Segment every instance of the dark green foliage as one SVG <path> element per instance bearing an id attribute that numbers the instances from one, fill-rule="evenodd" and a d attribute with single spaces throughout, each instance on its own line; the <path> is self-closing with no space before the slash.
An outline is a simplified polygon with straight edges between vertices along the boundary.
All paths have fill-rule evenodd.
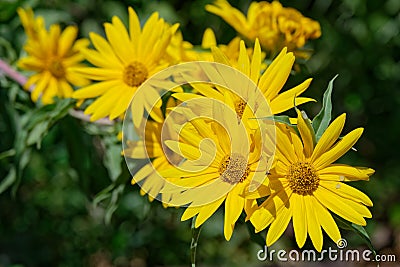
<path id="1" fill-rule="evenodd" d="M 68 115 L 68 109 L 75 104 L 69 100 L 58 101 L 52 106 L 40 107 L 31 102 L 28 93 L 0 73 L 0 266 L 188 266 L 190 259 L 190 247 L 191 235 L 190 222 L 180 222 L 182 209 L 164 209 L 159 202 L 150 203 L 145 196 L 140 196 L 138 186 L 130 185 L 130 176 L 120 153 L 120 145 L 116 137 L 120 126 L 102 126 L 80 121 Z M 400 44 L 399 1 L 356 1 L 352 0 L 330 1 L 317 0 L 285 1 L 281 4 L 296 8 L 305 15 L 321 22 L 322 38 L 312 41 L 307 48 L 314 48 L 314 55 L 300 68 L 301 72 L 291 76 L 284 88 L 290 88 L 309 77 L 315 78 L 304 96 L 325 101 L 301 106 L 314 121 L 313 125 L 318 139 L 327 122 L 344 112 L 348 113 L 344 134 L 357 127 L 365 127 L 365 133 L 356 145 L 357 152 L 351 151 L 342 161 L 350 164 L 373 167 L 377 171 L 368 182 L 358 182 L 351 185 L 365 191 L 374 202 L 373 215 L 366 228 L 358 228 L 341 221 L 349 230 L 342 233 L 351 247 L 365 246 L 366 232 L 370 236 L 375 249 L 399 255 L 395 248 L 395 233 L 400 232 L 400 169 L 398 165 L 400 154 L 397 150 L 400 133 L 400 89 Z M 160 1 L 135 0 L 115 1 L 81 0 L 22 1 L 0 1 L 0 58 L 14 65 L 20 56 L 25 37 L 16 12 L 17 6 L 32 6 L 37 13 L 45 17 L 47 23 L 78 24 L 81 37 L 87 37 L 90 30 L 104 35 L 102 24 L 116 14 L 127 24 L 127 6 L 131 5 L 143 20 L 156 10 L 170 23 L 179 22 L 185 39 L 199 45 L 205 27 L 212 27 L 216 33 L 218 42 L 227 44 L 236 34 L 223 20 L 204 11 L 204 6 L 212 0 L 190 1 Z M 196 262 L 213 266 L 258 266 L 256 254 L 262 244 L 260 235 L 249 235 L 248 230 L 253 231 L 251 225 L 237 225 L 231 241 L 227 243 L 223 237 L 222 211 L 220 209 L 203 227 L 198 243 Z M 327 84 L 337 73 L 332 100 L 333 113 L 331 118 L 323 113 L 318 114 L 322 107 L 329 109 L 328 92 L 323 96 Z M 276 246 L 297 247 L 289 232 Z M 249 1 L 241 0 L 231 4 L 243 10 L 247 8 Z M 276 115 L 273 119 L 288 123 L 287 117 Z M 335 245 L 326 238 L 325 246 Z M 383 244 L 379 241 L 385 238 L 389 241 Z M 304 248 L 311 247 L 308 240 Z"/>

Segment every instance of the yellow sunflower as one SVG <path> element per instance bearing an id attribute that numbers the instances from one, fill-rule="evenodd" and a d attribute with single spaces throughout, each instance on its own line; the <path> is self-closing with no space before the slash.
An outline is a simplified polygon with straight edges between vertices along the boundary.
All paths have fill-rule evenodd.
<path id="1" fill-rule="evenodd" d="M 63 32 L 58 24 L 51 25 L 48 32 L 44 27 L 43 19 L 34 19 L 32 11 L 26 11 L 19 9 L 22 23 L 28 36 L 28 39 L 24 49 L 29 56 L 19 59 L 18 66 L 22 69 L 35 72 L 28 80 L 23 88 L 32 90 L 31 96 L 32 100 L 36 102 L 41 95 L 42 104 L 50 104 L 56 96 L 64 98 L 71 97 L 73 90 L 73 86 L 83 86 L 88 84 L 89 80 L 83 78 L 75 73 L 72 68 L 80 66 L 84 58 L 80 51 L 88 45 L 88 41 L 85 39 L 76 40 L 78 29 L 74 26 L 68 26 Z"/>
<path id="2" fill-rule="evenodd" d="M 85 114 L 90 114 L 92 121 L 108 116 L 111 120 L 123 115 L 139 86 L 145 82 L 152 75 L 167 67 L 167 63 L 161 61 L 173 35 L 177 29 L 179 25 L 169 26 L 163 19 L 159 18 L 158 13 L 153 13 L 146 22 L 142 29 L 137 15 L 133 9 L 129 7 L 129 33 L 119 18 L 114 16 L 111 23 L 105 23 L 105 31 L 107 40 L 95 33 L 91 33 L 90 37 L 95 49 L 85 49 L 83 53 L 88 61 L 94 65 L 94 67 L 77 68 L 76 71 L 85 77 L 99 82 L 92 85 L 77 90 L 72 96 L 77 99 L 83 99 L 98 98 L 93 102 L 85 109 Z M 150 88 L 145 97 L 153 99 L 148 102 L 156 102 L 159 97 L 158 92 Z M 142 107 L 135 106 L 138 111 L 135 117 L 141 117 L 143 113 L 139 112 L 145 104 L 145 99 L 142 99 Z"/>
<path id="3" fill-rule="evenodd" d="M 234 67 L 251 79 L 258 87 L 268 102 L 272 114 L 277 114 L 288 110 L 294 106 L 294 98 L 296 98 L 296 104 L 299 105 L 314 100 L 310 98 L 302 97 L 297 97 L 307 89 L 312 79 L 307 79 L 304 82 L 293 88 L 280 93 L 285 83 L 289 76 L 295 60 L 293 53 L 287 53 L 285 47 L 268 67 L 263 74 L 261 74 L 262 64 L 262 58 L 260 45 L 257 39 L 256 40 L 252 57 L 249 57 L 244 42 L 240 41 L 240 49 L 238 58 L 236 62 L 232 62 L 218 47 L 213 47 L 213 53 L 214 61 Z M 209 98 L 224 101 L 224 93 L 226 89 L 222 87 L 203 84 L 191 84 L 197 93 L 177 93 L 173 96 L 182 101 L 199 97 L 199 94 Z M 241 96 L 243 98 L 234 98 L 235 108 L 240 117 L 243 112 L 246 105 L 247 98 L 246 96 L 248 92 L 244 92 Z"/>
<path id="4" fill-rule="evenodd" d="M 271 171 L 269 178 L 271 193 L 269 197 L 248 217 L 258 232 L 269 226 L 265 242 L 269 246 L 276 242 L 287 227 L 292 218 L 296 242 L 300 248 L 304 245 L 308 233 L 315 248 L 321 252 L 323 240 L 322 228 L 335 243 L 340 239 L 340 232 L 330 212 L 332 212 L 350 222 L 360 225 L 366 225 L 365 218 L 371 218 L 371 214 L 366 206 L 372 206 L 371 200 L 363 193 L 345 183 L 350 181 L 367 180 L 375 171 L 371 169 L 334 163 L 352 147 L 361 136 L 363 129 L 359 128 L 352 131 L 337 141 L 343 128 L 345 120 L 345 113 L 335 119 L 326 130 L 315 146 L 313 142 L 313 133 L 305 117 L 305 113 L 298 112 L 298 128 L 300 136 L 291 128 L 284 126 L 277 127 L 277 145 L 275 166 Z"/>
<path id="5" fill-rule="evenodd" d="M 318 22 L 303 16 L 300 12 L 292 8 L 284 8 L 277 0 L 271 3 L 264 1 L 256 2 L 252 2 L 249 7 L 247 13 L 247 17 L 240 11 L 230 5 L 228 1 L 224 0 L 218 0 L 212 5 L 207 5 L 206 10 L 221 17 L 241 35 L 252 41 L 258 38 L 263 48 L 270 52 L 273 56 L 285 46 L 290 51 L 294 52 L 303 47 L 308 39 L 312 39 L 319 38 L 321 34 L 320 26 Z"/>
<path id="6" fill-rule="evenodd" d="M 189 120 L 178 132 L 180 141 L 168 140 L 164 143 L 173 151 L 185 159 L 178 167 L 170 168 L 159 173 L 171 182 L 166 184 L 161 193 L 171 193 L 172 197 L 168 204 L 172 206 L 181 206 L 188 205 L 180 220 L 184 221 L 196 216 L 195 223 L 196 228 L 203 224 L 224 202 L 224 235 L 226 240 L 230 240 L 236 222 L 243 211 L 248 207 L 247 202 L 269 192 L 268 187 L 262 185 L 255 191 L 250 189 L 254 180 L 262 182 L 266 178 L 267 160 L 268 156 L 263 150 L 260 131 L 247 128 L 246 124 L 238 122 L 237 113 L 227 104 L 223 106 L 214 106 L 212 110 L 212 121 L 200 117 Z M 254 191 L 248 199 L 243 196 L 250 191 Z M 226 94 L 226 102 L 231 102 L 230 95 Z M 187 110 L 188 117 L 192 117 L 191 110 Z M 243 120 L 249 119 L 245 116 Z"/>

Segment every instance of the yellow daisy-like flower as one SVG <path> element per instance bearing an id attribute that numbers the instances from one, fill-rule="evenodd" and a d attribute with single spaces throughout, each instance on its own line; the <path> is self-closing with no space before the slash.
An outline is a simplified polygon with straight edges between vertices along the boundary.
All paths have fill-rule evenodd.
<path id="1" fill-rule="evenodd" d="M 345 113 L 335 119 L 326 130 L 315 146 L 313 142 L 313 133 L 305 114 L 299 112 L 297 124 L 300 136 L 291 128 L 283 126 L 277 128 L 277 139 L 276 162 L 269 176 L 271 195 L 251 214 L 250 219 L 258 232 L 269 226 L 266 241 L 268 247 L 277 241 L 287 227 L 292 218 L 296 242 L 300 248 L 304 245 L 308 233 L 315 248 L 321 252 L 323 240 L 322 228 L 335 243 L 341 238 L 340 233 L 330 211 L 350 222 L 360 225 L 366 225 L 365 218 L 371 218 L 371 214 L 366 206 L 373 206 L 371 201 L 364 193 L 344 183 L 350 181 L 367 180 L 375 171 L 368 168 L 354 167 L 347 165 L 334 163 L 352 147 L 361 136 L 363 129 L 359 128 L 352 131 L 337 141 L 343 128 L 345 120 Z"/>
<path id="2" fill-rule="evenodd" d="M 24 49 L 29 55 L 19 60 L 18 65 L 21 69 L 37 72 L 30 77 L 24 87 L 26 89 L 32 89 L 31 98 L 35 102 L 41 97 L 42 104 L 48 104 L 52 103 L 55 96 L 66 98 L 71 97 L 73 90 L 73 86 L 83 86 L 88 84 L 89 80 L 81 77 L 74 72 L 71 68 L 79 66 L 84 58 L 80 51 L 88 45 L 88 41 L 85 39 L 76 40 L 78 31 L 77 27 L 69 26 L 62 32 L 60 26 L 56 24 L 51 26 L 48 32 L 44 27 L 43 19 L 38 19 L 34 20 L 32 12 L 20 9 L 19 13 L 28 36 L 28 39 Z M 34 25 L 29 24 L 30 21 Z"/>
<path id="3" fill-rule="evenodd" d="M 251 3 L 247 12 L 247 17 L 237 9 L 233 7 L 225 0 L 218 0 L 212 5 L 207 5 L 206 10 L 222 18 L 240 34 L 246 38 L 253 41 L 258 38 L 263 48 L 270 52 L 273 56 L 284 47 L 287 47 L 289 51 L 295 52 L 299 48 L 303 47 L 308 39 L 312 39 L 319 38 L 321 34 L 320 26 L 318 22 L 303 16 L 300 12 L 292 8 L 284 8 L 277 0 L 271 3 L 264 1 Z"/>
<path id="4" fill-rule="evenodd" d="M 267 100 L 271 110 L 272 114 L 277 114 L 293 108 L 294 104 L 294 98 L 296 98 L 296 104 L 298 105 L 314 100 L 310 98 L 302 97 L 297 97 L 306 90 L 311 82 L 311 78 L 306 80 L 297 86 L 281 93 L 280 92 L 289 76 L 295 60 L 293 53 L 288 53 L 285 47 L 281 52 L 268 67 L 265 72 L 261 75 L 262 63 L 262 58 L 260 44 L 256 38 L 253 55 L 249 58 L 244 42 L 241 40 L 238 60 L 235 62 L 230 61 L 221 50 L 215 47 L 213 49 L 213 57 L 216 62 L 228 65 L 236 68 L 250 78 L 259 88 Z M 210 85 L 202 85 L 192 84 L 193 88 L 200 94 L 206 97 L 224 101 L 224 93 L 226 89 L 222 87 L 214 87 Z M 240 117 L 243 112 L 247 99 L 236 98 L 234 101 L 235 107 Z M 199 97 L 196 93 L 177 93 L 173 96 L 182 101 Z"/>
<path id="5" fill-rule="evenodd" d="M 143 122 L 145 127 L 144 136 L 138 141 L 133 141 L 127 140 L 124 150 L 124 155 L 127 160 L 148 159 L 148 162 L 134 174 L 131 181 L 132 185 L 139 183 L 141 188 L 140 194 L 143 195 L 148 194 L 149 201 L 153 201 L 159 194 L 165 183 L 164 178 L 159 175 L 159 172 L 174 167 L 170 163 L 168 159 L 172 159 L 176 162 L 178 162 L 182 159 L 170 150 L 163 144 L 162 135 L 163 128 L 164 126 L 164 138 L 166 138 L 166 133 L 172 130 L 169 128 L 170 124 L 166 124 L 148 120 Z M 163 203 L 167 203 L 171 198 L 171 194 L 166 193 L 162 194 L 160 199 Z M 167 102 L 167 107 L 171 108 L 175 106 L 176 102 L 173 98 L 169 98 Z"/>
<path id="6" fill-rule="evenodd" d="M 173 182 L 166 185 L 160 192 L 173 194 L 169 205 L 176 206 L 189 205 L 183 214 L 181 220 L 186 220 L 196 216 L 195 223 L 196 228 L 203 224 L 224 203 L 225 208 L 224 219 L 224 235 L 226 240 L 230 240 L 235 224 L 242 212 L 248 207 L 247 203 L 263 194 L 267 194 L 270 190 L 262 184 L 247 200 L 244 195 L 249 192 L 254 180 L 265 181 L 267 165 L 266 155 L 262 150 L 261 132 L 247 128 L 246 124 L 238 123 L 236 112 L 227 104 L 224 108 L 213 108 L 213 119 L 219 123 L 202 118 L 197 118 L 189 121 L 179 132 L 179 141 L 168 140 L 164 142 L 171 150 L 186 159 L 177 167 L 160 172 L 162 176 Z M 230 94 L 226 94 L 225 98 L 230 98 Z M 250 119 L 244 116 L 243 120 Z M 231 102 L 232 98 L 226 101 Z"/>
<path id="7" fill-rule="evenodd" d="M 146 164 L 134 174 L 134 177 L 131 182 L 132 184 L 141 183 L 141 195 L 148 194 L 149 200 L 153 201 L 157 196 L 164 185 L 164 179 L 157 173 L 159 172 L 172 167 L 164 153 L 161 141 L 161 131 L 164 124 L 152 121 L 147 121 L 145 140 L 135 141 L 128 141 L 127 146 L 124 150 L 125 157 L 132 159 L 152 159 L 152 161 Z M 162 199 L 160 200 L 164 203 L 168 202 L 170 198 L 170 194 L 162 194 Z"/>
<path id="8" fill-rule="evenodd" d="M 108 116 L 110 119 L 114 119 L 124 114 L 138 87 L 146 81 L 149 77 L 167 67 L 169 65 L 161 61 L 173 35 L 177 29 L 179 25 L 170 26 L 162 19 L 159 18 L 158 13 L 153 13 L 146 22 L 142 29 L 137 15 L 133 9 L 129 7 L 129 33 L 119 18 L 115 16 L 112 19 L 112 23 L 105 23 L 105 29 L 107 40 L 95 33 L 91 33 L 90 37 L 95 49 L 85 49 L 83 53 L 88 61 L 94 65 L 94 67 L 79 68 L 75 69 L 85 77 L 99 82 L 76 91 L 72 96 L 77 99 L 83 99 L 98 98 L 86 108 L 85 114 L 90 114 L 92 121 Z M 159 94 L 155 91 L 150 90 L 146 95 L 147 98 L 159 99 Z M 142 107 L 136 107 L 139 111 Z M 143 115 L 138 113 L 137 117 Z"/>

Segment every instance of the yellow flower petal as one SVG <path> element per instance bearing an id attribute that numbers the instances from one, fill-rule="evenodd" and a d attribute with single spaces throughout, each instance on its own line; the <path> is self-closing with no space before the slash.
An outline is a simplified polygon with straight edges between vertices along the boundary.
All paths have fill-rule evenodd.
<path id="1" fill-rule="evenodd" d="M 368 180 L 370 174 L 368 175 L 365 170 L 347 165 L 341 164 L 332 164 L 318 171 L 319 176 L 320 175 L 334 175 L 338 176 L 338 182 L 340 178 L 339 176 L 342 176 L 342 180 L 345 180 L 345 178 L 349 178 L 351 180 Z M 355 178 L 353 179 L 350 178 Z"/>
<path id="2" fill-rule="evenodd" d="M 303 197 L 297 194 L 292 194 L 291 198 L 290 199 L 290 205 L 292 210 L 293 216 L 293 225 L 295 236 L 296 242 L 300 249 L 301 248 L 302 248 L 307 238 L 307 215 L 305 210 L 305 206 Z"/>
<path id="3" fill-rule="evenodd" d="M 64 57 L 66 54 L 71 48 L 77 36 L 78 29 L 77 28 L 77 27 L 72 26 L 68 26 L 62 33 L 59 40 L 58 45 L 58 54 L 60 57 Z"/>
<path id="4" fill-rule="evenodd" d="M 318 216 L 318 219 L 320 224 L 324 230 L 328 235 L 335 243 L 339 241 L 341 237 L 339 229 L 337 225 L 329 211 L 328 212 L 327 208 L 322 205 L 317 199 L 313 198 L 313 208 L 315 212 Z"/>
<path id="5" fill-rule="evenodd" d="M 221 205 L 222 203 L 225 199 L 225 197 L 223 197 L 211 203 L 201 207 L 200 211 L 197 217 L 195 222 L 195 226 L 196 228 L 203 224 L 208 218 L 210 218 Z"/>
<path id="6" fill-rule="evenodd" d="M 345 136 L 336 144 L 329 150 L 327 151 L 319 157 L 315 159 L 313 163 L 314 167 L 318 170 L 320 170 L 324 168 L 338 159 L 342 156 L 355 144 L 362 134 L 363 130 L 363 128 L 357 128 Z"/>
<path id="7" fill-rule="evenodd" d="M 247 76 L 250 77 L 250 61 L 248 57 L 245 45 L 243 39 L 240 43 L 240 48 L 238 61 L 238 65 L 237 69 L 243 73 Z"/>
<path id="8" fill-rule="evenodd" d="M 252 57 L 250 71 L 250 79 L 256 84 L 257 84 L 260 76 L 261 68 L 261 50 L 260 46 L 259 41 L 260 40 L 256 39 L 254 47 L 253 55 Z"/>
<path id="9" fill-rule="evenodd" d="M 323 237 L 321 228 L 318 217 L 314 209 L 315 204 L 314 197 L 309 195 L 305 195 L 304 197 L 303 195 L 304 200 L 305 208 L 307 219 L 307 230 L 309 234 L 311 240 L 314 246 L 318 252 L 321 252 L 323 243 Z"/>
<path id="10" fill-rule="evenodd" d="M 321 204 L 330 210 L 346 220 L 347 220 L 356 224 L 365 226 L 366 222 L 364 218 L 352 208 L 352 206 L 347 205 L 342 199 L 335 194 L 328 190 L 320 186 L 313 194 L 318 200 Z"/>
<path id="11" fill-rule="evenodd" d="M 236 187 L 234 187 L 232 191 L 228 193 L 225 203 L 225 207 L 224 228 L 224 233 L 225 239 L 229 241 L 232 235 L 234 227 L 235 224 L 242 212 L 244 207 L 244 202 L 245 200 L 239 195 L 241 194 L 240 189 L 241 188 L 238 184 Z"/>
<path id="12" fill-rule="evenodd" d="M 110 80 L 108 81 L 98 82 L 78 90 L 73 93 L 72 97 L 77 99 L 90 98 L 96 97 L 103 94 L 108 90 L 113 90 L 114 87 L 118 86 L 120 82 L 117 80 Z"/>
<path id="13" fill-rule="evenodd" d="M 319 140 L 313 152 L 313 154 L 311 158 L 311 161 L 313 161 L 320 157 L 320 156 L 328 150 L 329 150 L 339 137 L 342 130 L 343 129 L 346 117 L 345 113 L 336 118 L 328 127 L 323 134 Z"/>
<path id="14" fill-rule="evenodd" d="M 213 31 L 211 28 L 206 28 L 206 29 L 203 34 L 202 42 L 201 44 L 202 48 L 211 48 L 217 45 L 217 44 L 214 32 Z"/>
<path id="15" fill-rule="evenodd" d="M 185 212 L 182 214 L 181 221 L 185 221 L 197 215 L 200 211 L 202 207 L 189 207 L 187 208 L 186 208 Z"/>
<path id="16" fill-rule="evenodd" d="M 303 142 L 304 148 L 304 154 L 306 158 L 310 158 L 312 154 L 314 147 L 314 139 L 310 122 L 307 120 L 309 120 L 306 114 L 302 111 L 297 110 L 298 117 L 297 118 L 297 125 Z"/>
<path id="17" fill-rule="evenodd" d="M 271 246 L 272 244 L 276 242 L 286 229 L 289 223 L 292 216 L 292 209 L 291 209 L 285 205 L 282 205 L 279 211 L 277 211 L 277 214 L 275 219 L 271 224 L 270 228 L 269 228 L 267 233 L 266 242 L 267 246 Z"/>
<path id="18" fill-rule="evenodd" d="M 344 183 L 340 182 L 325 181 L 321 181 L 320 185 L 334 193 L 342 197 L 350 199 L 354 201 L 359 202 L 363 204 L 368 206 L 372 206 L 373 204 L 369 197 L 360 191 Z"/>

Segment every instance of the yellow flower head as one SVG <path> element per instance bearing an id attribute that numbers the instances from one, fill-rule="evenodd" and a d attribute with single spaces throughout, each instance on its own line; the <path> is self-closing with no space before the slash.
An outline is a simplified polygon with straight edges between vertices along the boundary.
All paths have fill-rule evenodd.
<path id="1" fill-rule="evenodd" d="M 304 113 L 298 112 L 297 124 L 300 136 L 291 128 L 280 125 L 277 129 L 277 145 L 275 166 L 269 176 L 271 194 L 249 217 L 256 230 L 260 231 L 269 226 L 266 241 L 268 247 L 277 241 L 287 227 L 292 218 L 296 242 L 300 248 L 304 245 L 308 233 L 315 248 L 320 252 L 323 244 L 322 228 L 335 243 L 340 240 L 340 232 L 330 212 L 332 212 L 350 222 L 360 225 L 366 225 L 365 218 L 371 218 L 371 214 L 366 206 L 372 206 L 371 200 L 363 193 L 345 183 L 349 181 L 366 180 L 375 172 L 371 169 L 334 163 L 352 147 L 361 136 L 363 129 L 359 128 L 352 131 L 337 141 L 343 128 L 345 120 L 345 113 L 333 121 L 323 134 L 316 145 L 314 145 L 313 131 Z"/>
<path id="2" fill-rule="evenodd" d="M 179 141 L 168 140 L 164 143 L 173 151 L 185 159 L 179 166 L 161 171 L 160 174 L 173 183 L 167 183 L 161 191 L 162 194 L 167 193 L 171 194 L 170 206 L 178 206 L 189 205 L 183 214 L 181 220 L 187 220 L 197 215 L 195 222 L 196 228 L 203 224 L 206 220 L 212 216 L 223 203 L 225 207 L 224 228 L 224 235 L 227 240 L 231 238 L 235 224 L 242 212 L 248 208 L 247 203 L 260 196 L 269 193 L 269 189 L 264 185 L 259 183 L 264 183 L 267 166 L 266 153 L 262 149 L 262 141 L 260 132 L 249 128 L 247 124 L 238 122 L 236 113 L 226 102 L 224 106 L 214 106 L 212 110 L 212 121 L 205 116 L 189 120 L 184 126 L 177 131 L 179 135 Z M 257 191 L 252 192 L 247 199 L 243 196 L 251 190 L 254 180 L 259 180 Z M 182 114 L 192 117 L 192 111 L 188 110 Z M 225 95 L 227 102 L 231 102 L 230 95 Z"/>
<path id="3" fill-rule="evenodd" d="M 129 33 L 119 18 L 114 16 L 111 23 L 105 23 L 105 27 L 106 39 L 95 33 L 91 33 L 90 37 L 95 49 L 85 49 L 83 53 L 88 61 L 95 66 L 75 69 L 86 78 L 98 81 L 98 83 L 82 88 L 74 93 L 73 97 L 79 99 L 83 99 L 98 98 L 86 108 L 85 114 L 90 114 L 92 121 L 108 116 L 111 120 L 123 115 L 138 87 L 146 81 L 149 77 L 168 66 L 168 64 L 161 61 L 173 35 L 177 29 L 179 25 L 170 26 L 162 19 L 159 18 L 158 13 L 153 13 L 146 22 L 142 29 L 137 15 L 133 9 L 129 7 Z M 156 91 L 152 94 L 149 92 L 148 96 L 158 97 Z"/>
<path id="4" fill-rule="evenodd" d="M 261 75 L 262 65 L 262 56 L 260 46 L 257 38 L 251 58 L 249 56 L 245 44 L 241 40 L 237 60 L 229 59 L 219 48 L 213 47 L 213 53 L 214 61 L 234 67 L 243 73 L 255 83 L 261 91 L 268 102 L 272 114 L 277 114 L 288 110 L 294 106 L 294 99 L 296 96 L 296 104 L 298 105 L 314 100 L 310 98 L 302 97 L 297 97 L 307 89 L 312 79 L 308 79 L 297 86 L 284 92 L 280 93 L 289 76 L 295 60 L 293 53 L 288 53 L 284 47 L 281 52 Z M 191 84 L 197 93 L 177 93 L 173 96 L 183 101 L 192 98 L 197 98 L 199 94 L 207 97 L 224 101 L 224 96 L 225 88 L 217 87 L 213 87 L 210 85 L 205 85 Z M 237 99 L 235 101 L 235 108 L 240 116 L 246 103 Z M 243 95 L 249 94 L 244 91 Z M 245 101 L 249 99 L 242 99 Z"/>
<path id="5" fill-rule="evenodd" d="M 32 90 L 31 99 L 36 102 L 41 95 L 42 104 L 48 104 L 52 103 L 55 96 L 66 98 L 71 97 L 73 90 L 72 86 L 83 86 L 89 83 L 89 80 L 82 78 L 72 71 L 72 67 L 78 67 L 84 58 L 79 51 L 88 45 L 88 41 L 85 39 L 76 40 L 78 29 L 74 26 L 68 26 L 63 32 L 57 24 L 51 25 L 48 32 L 44 27 L 43 20 L 39 18 L 35 20 L 31 10 L 25 11 L 20 8 L 19 13 L 28 37 L 24 50 L 27 52 L 28 56 L 19 60 L 18 65 L 21 69 L 27 70 L 35 72 L 28 80 L 24 87 Z"/>
<path id="6" fill-rule="evenodd" d="M 246 38 L 253 41 L 258 38 L 263 48 L 268 51 L 273 55 L 280 51 L 283 47 L 287 47 L 289 51 L 293 52 L 303 47 L 308 39 L 312 39 L 319 38 L 321 34 L 320 26 L 318 22 L 305 17 L 299 12 L 292 8 L 284 8 L 277 0 L 271 3 L 264 1 L 251 3 L 247 13 L 247 17 L 237 9 L 233 7 L 225 0 L 218 0 L 212 5 L 207 5 L 206 10 L 214 14 L 219 16 L 229 24 L 240 34 Z"/>
<path id="7" fill-rule="evenodd" d="M 153 201 L 159 194 L 165 183 L 164 178 L 159 175 L 159 172 L 174 166 L 168 161 L 172 159 L 175 163 L 180 161 L 181 159 L 163 144 L 163 138 L 167 138 L 167 133 L 171 131 L 170 124 L 164 124 L 164 122 L 157 122 L 146 119 L 140 127 L 145 127 L 144 134 L 138 141 L 127 140 L 124 150 L 124 155 L 127 161 L 142 159 L 146 159 L 149 161 L 134 174 L 131 181 L 132 185 L 136 184 L 140 184 L 141 190 L 141 195 L 148 194 L 149 201 Z M 171 198 L 171 194 L 165 193 L 161 195 L 161 200 L 165 205 Z M 176 101 L 173 98 L 169 98 L 167 102 L 167 107 L 170 108 L 176 105 Z"/>

